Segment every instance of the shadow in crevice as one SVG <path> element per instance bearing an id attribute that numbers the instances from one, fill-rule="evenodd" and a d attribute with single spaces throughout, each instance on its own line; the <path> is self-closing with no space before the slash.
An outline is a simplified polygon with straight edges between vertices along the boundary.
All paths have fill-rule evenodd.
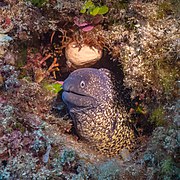
<path id="1" fill-rule="evenodd" d="M 122 65 L 118 59 L 114 59 L 110 54 L 108 51 L 104 51 L 103 56 L 96 64 L 91 67 L 98 68 L 105 68 L 109 70 L 111 70 L 110 71 L 114 77 L 112 80 L 114 84 L 114 89 L 117 93 L 118 101 L 124 105 L 126 108 L 128 112 L 131 106 L 131 100 L 130 98 L 131 90 L 124 86 L 124 74 Z"/>

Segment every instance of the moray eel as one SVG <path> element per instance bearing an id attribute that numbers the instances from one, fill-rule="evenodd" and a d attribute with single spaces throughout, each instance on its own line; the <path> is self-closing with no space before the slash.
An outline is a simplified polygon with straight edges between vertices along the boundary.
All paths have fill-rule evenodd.
<path id="1" fill-rule="evenodd" d="M 135 137 L 133 129 L 129 121 L 129 117 L 125 107 L 123 101 L 119 100 L 118 92 L 117 88 L 114 84 L 114 78 L 112 74 L 109 70 L 105 69 L 85 68 L 74 70 L 64 82 L 63 86 L 63 90 L 62 98 L 68 108 L 71 117 L 72 117 L 75 129 L 79 137 L 80 137 L 88 141 L 91 145 L 104 154 L 111 156 L 118 154 L 124 149 L 132 150 L 134 145 L 134 141 Z"/>

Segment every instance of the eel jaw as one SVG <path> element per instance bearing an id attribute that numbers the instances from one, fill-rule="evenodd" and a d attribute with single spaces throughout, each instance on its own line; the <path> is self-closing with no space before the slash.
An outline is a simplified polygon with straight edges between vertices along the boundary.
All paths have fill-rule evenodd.
<path id="1" fill-rule="evenodd" d="M 72 91 L 68 91 L 64 90 L 62 94 L 62 98 L 66 105 L 67 105 L 68 109 L 75 108 L 82 108 L 95 107 L 97 106 L 97 102 L 95 98 L 88 95 L 82 94 L 77 93 Z"/>

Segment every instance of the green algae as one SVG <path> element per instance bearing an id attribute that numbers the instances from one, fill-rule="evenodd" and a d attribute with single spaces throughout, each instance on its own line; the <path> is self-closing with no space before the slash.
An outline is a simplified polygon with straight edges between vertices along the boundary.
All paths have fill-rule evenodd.
<path id="1" fill-rule="evenodd" d="M 160 19 L 165 18 L 167 16 L 172 14 L 177 15 L 180 13 L 180 0 L 166 0 L 168 1 L 164 1 L 160 3 L 159 2 L 157 13 L 157 18 Z"/>
<path id="2" fill-rule="evenodd" d="M 53 83 L 51 84 L 45 83 L 44 86 L 45 89 L 55 94 L 56 94 L 62 90 L 62 84 L 58 83 Z"/>
<path id="3" fill-rule="evenodd" d="M 94 16 L 98 15 L 98 14 L 102 15 L 106 14 L 109 10 L 109 8 L 105 5 L 101 6 L 97 6 L 90 0 L 89 0 L 85 2 L 80 11 L 80 13 L 84 13 L 82 14 L 86 13 L 91 15 Z"/>
<path id="4" fill-rule="evenodd" d="M 162 62 L 164 61 L 159 60 L 159 61 L 156 65 L 156 73 L 159 78 L 159 82 L 163 89 L 164 94 L 167 96 L 171 96 L 173 91 L 174 91 L 177 79 L 178 79 L 179 70 L 178 70 L 177 66 L 173 66 L 167 63 Z"/>
<path id="5" fill-rule="evenodd" d="M 160 19 L 161 19 L 172 13 L 173 9 L 172 8 L 172 4 L 170 2 L 166 1 L 165 1 L 161 3 L 160 2 L 157 13 L 157 18 Z"/>
<path id="6" fill-rule="evenodd" d="M 165 69 L 161 69 L 160 71 L 159 69 L 160 75 L 160 81 L 164 89 L 164 91 L 166 95 L 170 95 L 171 93 L 174 89 L 176 81 L 177 71 L 172 69 L 168 71 L 168 70 L 166 71 Z"/>
<path id="7" fill-rule="evenodd" d="M 149 119 L 150 122 L 155 124 L 157 126 L 161 126 L 165 125 L 165 112 L 163 108 L 163 107 L 160 106 L 156 108 L 155 109 L 152 113 Z"/>
<path id="8" fill-rule="evenodd" d="M 49 0 L 27 0 L 29 1 L 35 6 L 39 7 L 39 8 L 45 5 L 48 1 Z"/>
<path id="9" fill-rule="evenodd" d="M 172 159 L 173 158 L 169 157 L 163 161 L 161 165 L 161 172 L 164 174 L 168 175 L 172 173 L 173 169 L 173 164 L 174 164 Z"/>

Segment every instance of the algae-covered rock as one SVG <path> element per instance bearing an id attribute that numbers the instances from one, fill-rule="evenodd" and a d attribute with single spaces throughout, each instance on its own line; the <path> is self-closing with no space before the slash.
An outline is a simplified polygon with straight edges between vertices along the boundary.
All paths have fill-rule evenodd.
<path id="1" fill-rule="evenodd" d="M 180 146 L 180 142 L 178 138 L 178 129 L 171 127 L 167 129 L 166 129 L 162 127 L 161 128 L 157 128 L 153 133 L 152 139 L 143 157 L 143 161 L 147 167 L 151 168 L 151 172 L 153 177 L 161 178 L 174 179 L 178 179 L 179 177 L 179 168 L 177 160 L 178 154 L 178 150 Z"/>
<path id="2" fill-rule="evenodd" d="M 180 179 L 179 172 L 179 150 L 180 144 L 179 125 L 179 99 L 177 101 L 179 85 L 180 31 L 179 16 L 180 2 L 175 0 L 147 1 L 116 1 L 106 0 L 100 1 L 92 0 L 97 11 L 101 7 L 108 7 L 108 11 L 98 23 L 94 22 L 90 16 L 90 9 L 81 14 L 81 10 L 84 5 L 84 1 L 54 0 L 45 1 L 31 0 L 3 0 L 0 4 L 0 117 L 0 179 L 92 179 L 97 180 L 112 179 Z M 128 112 L 130 108 L 134 113 L 135 118 L 131 120 L 133 127 L 137 133 L 137 147 L 130 157 L 122 159 L 118 156 L 110 159 L 93 150 L 90 144 L 77 137 L 67 110 L 61 99 L 60 87 L 58 81 L 64 81 L 71 71 L 66 63 L 65 48 L 69 42 L 75 41 L 81 44 L 81 40 L 91 47 L 99 47 L 102 51 L 102 59 L 93 65 L 101 68 L 103 63 L 111 70 L 118 74 L 126 90 L 130 93 L 132 102 L 128 101 Z M 89 20 L 92 31 L 82 32 L 82 28 L 77 26 L 74 21 L 74 16 L 80 19 L 82 15 Z M 54 109 L 56 102 L 58 108 Z M 87 66 L 92 66 L 91 62 Z M 55 65 L 54 70 L 51 65 Z"/>

